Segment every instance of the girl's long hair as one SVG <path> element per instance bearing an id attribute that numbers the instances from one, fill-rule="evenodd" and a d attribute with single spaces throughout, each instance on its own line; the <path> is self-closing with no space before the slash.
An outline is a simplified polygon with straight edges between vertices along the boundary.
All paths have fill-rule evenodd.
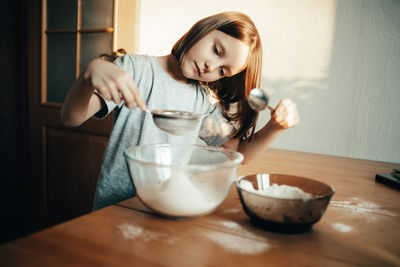
<path id="1" fill-rule="evenodd" d="M 181 63 L 187 51 L 202 38 L 211 31 L 218 30 L 227 34 L 245 43 L 251 48 L 247 60 L 247 65 L 243 71 L 231 77 L 225 77 L 207 85 L 214 93 L 218 99 L 225 117 L 236 124 L 237 129 L 233 137 L 242 139 L 251 137 L 254 133 L 258 112 L 252 110 L 248 104 L 247 99 L 251 89 L 260 87 L 262 60 L 262 51 L 261 40 L 255 25 L 247 15 L 239 12 L 224 12 L 211 16 L 207 17 L 199 21 L 184 35 L 179 39 L 173 47 L 171 52 L 179 63 Z"/>

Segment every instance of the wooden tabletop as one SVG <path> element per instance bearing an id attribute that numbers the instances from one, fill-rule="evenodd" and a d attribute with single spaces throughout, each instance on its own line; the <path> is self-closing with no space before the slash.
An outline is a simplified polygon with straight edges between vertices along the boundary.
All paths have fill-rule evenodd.
<path id="1" fill-rule="evenodd" d="M 203 266 L 346 266 L 353 265 L 376 266 L 400 266 L 400 191 L 375 181 L 375 173 L 389 173 L 394 168 L 399 168 L 400 164 L 394 164 L 282 150 L 270 149 L 252 163 L 240 167 L 238 175 L 258 173 L 281 173 L 307 177 L 324 182 L 334 187 L 336 191 L 322 219 L 314 225 L 311 231 L 299 234 L 282 234 L 270 232 L 253 225 L 242 209 L 235 187 L 232 187 L 228 197 L 214 213 L 200 218 L 173 220 L 157 216 L 149 212 L 134 198 L 14 241 L 4 244 L 0 248 L 0 266 Z"/>

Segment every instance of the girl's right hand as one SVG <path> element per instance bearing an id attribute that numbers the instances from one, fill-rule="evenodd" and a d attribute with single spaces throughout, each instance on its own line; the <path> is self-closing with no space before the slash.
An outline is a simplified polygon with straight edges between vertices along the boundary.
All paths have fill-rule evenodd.
<path id="1" fill-rule="evenodd" d="M 86 83 L 87 83 L 93 87 L 107 100 L 111 100 L 115 103 L 119 105 L 123 99 L 127 108 L 133 108 L 136 104 L 143 112 L 147 108 L 145 102 L 141 96 L 137 86 L 131 75 L 114 64 L 110 62 L 99 59 L 93 59 L 86 67 L 83 73 L 83 77 Z"/>

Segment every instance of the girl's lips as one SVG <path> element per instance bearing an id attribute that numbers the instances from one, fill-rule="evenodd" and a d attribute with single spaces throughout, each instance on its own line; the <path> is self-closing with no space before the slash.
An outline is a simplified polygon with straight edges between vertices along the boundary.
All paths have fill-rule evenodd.
<path id="1" fill-rule="evenodd" d="M 201 72 L 199 67 L 198 66 L 196 62 L 194 62 L 199 78 L 201 76 Z"/>

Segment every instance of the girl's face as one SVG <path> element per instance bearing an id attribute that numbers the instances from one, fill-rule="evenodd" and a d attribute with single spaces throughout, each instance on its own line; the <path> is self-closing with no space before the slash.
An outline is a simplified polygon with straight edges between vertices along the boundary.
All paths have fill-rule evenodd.
<path id="1" fill-rule="evenodd" d="M 242 71 L 246 66 L 246 62 L 250 47 L 243 42 L 229 35 L 217 30 L 213 30 L 197 42 L 192 48 L 188 50 L 183 59 L 181 65 L 183 75 L 188 79 L 196 80 L 206 82 L 212 82 L 224 77 L 230 77 Z"/>

